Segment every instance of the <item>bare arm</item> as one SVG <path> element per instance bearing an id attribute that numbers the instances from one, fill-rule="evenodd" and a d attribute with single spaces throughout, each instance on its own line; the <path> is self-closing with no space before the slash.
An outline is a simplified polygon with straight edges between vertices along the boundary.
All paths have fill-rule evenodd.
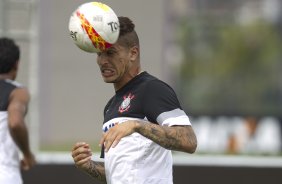
<path id="1" fill-rule="evenodd" d="M 105 148 L 105 151 L 109 151 L 110 147 L 115 147 L 121 139 L 121 138 L 131 134 L 137 132 L 160 145 L 161 146 L 167 149 L 178 151 L 181 151 L 189 153 L 194 153 L 196 149 L 197 145 L 197 140 L 194 132 L 191 126 L 174 126 L 170 127 L 166 126 L 162 126 L 148 122 L 138 121 L 128 121 L 117 125 L 108 130 L 103 136 L 100 142 L 100 145 L 104 144 Z"/>
<path id="2" fill-rule="evenodd" d="M 8 108 L 8 122 L 11 135 L 17 145 L 23 154 L 24 158 L 22 162 L 22 165 L 23 169 L 27 170 L 36 163 L 33 155 L 30 149 L 29 144 L 28 132 L 24 119 L 27 112 L 27 108 L 29 100 L 29 95 L 27 89 L 23 88 L 18 88 L 20 89 L 15 89 L 12 93 L 10 97 L 10 100 Z"/>
<path id="3" fill-rule="evenodd" d="M 86 174 L 87 173 L 91 176 L 98 179 L 98 180 L 103 182 L 106 183 L 105 171 L 104 164 L 105 163 L 101 163 L 95 162 L 91 160 L 90 165 L 90 167 L 86 170 Z"/>
<path id="4" fill-rule="evenodd" d="M 92 177 L 104 183 L 106 183 L 105 170 L 104 165 L 103 163 L 99 163 L 92 160 L 91 159 L 92 153 L 89 144 L 82 142 L 77 142 L 73 148 L 72 152 L 72 156 L 76 166 L 83 171 L 88 174 Z"/>

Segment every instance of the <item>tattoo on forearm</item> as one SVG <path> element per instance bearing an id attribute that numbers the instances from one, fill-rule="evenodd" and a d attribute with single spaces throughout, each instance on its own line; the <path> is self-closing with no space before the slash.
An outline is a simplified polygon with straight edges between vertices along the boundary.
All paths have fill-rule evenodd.
<path id="1" fill-rule="evenodd" d="M 106 184 L 105 170 L 103 165 L 99 163 L 92 161 L 91 160 L 90 165 L 89 169 L 86 172 L 91 176 L 99 180 L 100 181 L 105 182 Z"/>
<path id="2" fill-rule="evenodd" d="M 193 153 L 195 150 L 197 143 L 196 137 L 191 126 L 178 126 L 172 127 L 160 126 L 155 124 L 149 123 L 142 123 L 140 128 L 138 132 L 144 136 L 150 139 L 163 147 L 167 149 L 179 151 L 183 151 Z"/>

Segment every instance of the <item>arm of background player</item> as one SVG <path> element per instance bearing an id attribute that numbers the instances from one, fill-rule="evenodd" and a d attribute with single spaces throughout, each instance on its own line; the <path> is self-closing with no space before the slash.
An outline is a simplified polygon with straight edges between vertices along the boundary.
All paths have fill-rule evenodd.
<path id="1" fill-rule="evenodd" d="M 196 149 L 197 145 L 197 140 L 194 132 L 192 126 L 188 125 L 184 126 L 174 126 L 170 127 L 166 126 L 161 126 L 156 124 L 143 122 L 141 123 L 137 122 L 136 125 L 136 132 L 137 132 L 160 145 L 161 146 L 167 149 L 178 151 L 181 151 L 189 153 L 194 153 Z"/>
<path id="2" fill-rule="evenodd" d="M 105 183 L 106 183 L 105 170 L 104 165 L 103 163 L 99 163 L 92 160 L 91 161 L 92 152 L 90 148 L 89 144 L 82 142 L 77 142 L 73 148 L 72 152 L 72 156 L 76 166 L 77 167 L 94 178 Z"/>
<path id="3" fill-rule="evenodd" d="M 35 164 L 35 160 L 29 146 L 28 132 L 24 119 L 27 112 L 27 108 L 29 101 L 29 94 L 26 88 L 16 88 L 11 94 L 8 109 L 8 119 L 9 129 L 12 137 L 19 148 L 23 154 L 24 158 L 22 162 L 22 165 L 23 169 L 27 170 L 32 166 Z"/>

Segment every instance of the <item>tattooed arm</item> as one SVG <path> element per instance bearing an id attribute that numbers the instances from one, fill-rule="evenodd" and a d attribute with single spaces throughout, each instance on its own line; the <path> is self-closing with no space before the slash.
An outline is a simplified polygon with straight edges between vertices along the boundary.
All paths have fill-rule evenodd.
<path id="1" fill-rule="evenodd" d="M 196 149 L 197 145 L 197 140 L 194 131 L 190 125 L 184 126 L 174 126 L 170 127 L 166 126 L 162 126 L 148 122 L 139 121 L 131 120 L 133 121 L 128 121 L 117 125 L 108 130 L 103 136 L 100 142 L 100 145 L 104 144 L 106 153 L 111 147 L 115 147 L 121 139 L 121 138 L 131 134 L 137 132 L 160 145 L 161 146 L 167 149 L 178 151 L 181 151 L 189 153 L 194 153 Z"/>
<path id="2" fill-rule="evenodd" d="M 197 145 L 197 140 L 193 130 L 191 126 L 174 126 L 170 127 L 166 126 L 160 126 L 156 124 L 150 123 L 138 123 L 136 126 L 136 132 L 137 132 L 160 145 L 161 146 L 167 149 L 178 151 L 181 151 L 189 153 L 194 153 L 196 149 Z"/>
<path id="3" fill-rule="evenodd" d="M 72 156 L 76 166 L 77 167 L 88 174 L 92 177 L 95 178 L 104 183 L 106 183 L 105 170 L 104 165 L 103 163 L 99 163 L 92 160 L 91 159 L 92 153 L 88 143 L 87 144 L 83 142 L 78 142 L 80 143 L 76 143 L 72 151 Z"/>
<path id="4" fill-rule="evenodd" d="M 91 164 L 88 166 L 90 167 L 85 170 L 84 171 L 92 177 L 98 179 L 98 180 L 103 182 L 106 183 L 105 171 L 104 164 L 102 163 L 95 162 L 91 160 L 89 164 Z"/>

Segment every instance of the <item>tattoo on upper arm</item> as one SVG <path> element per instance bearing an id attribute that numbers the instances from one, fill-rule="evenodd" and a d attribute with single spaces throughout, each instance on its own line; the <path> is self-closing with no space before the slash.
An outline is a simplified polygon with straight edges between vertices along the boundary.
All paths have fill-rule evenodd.
<path id="1" fill-rule="evenodd" d="M 140 133 L 144 136 L 150 139 L 163 147 L 167 149 L 179 151 L 194 152 L 197 144 L 197 141 L 193 130 L 191 126 L 173 126 L 175 127 L 160 126 L 155 124 L 149 123 L 142 123 Z"/>

